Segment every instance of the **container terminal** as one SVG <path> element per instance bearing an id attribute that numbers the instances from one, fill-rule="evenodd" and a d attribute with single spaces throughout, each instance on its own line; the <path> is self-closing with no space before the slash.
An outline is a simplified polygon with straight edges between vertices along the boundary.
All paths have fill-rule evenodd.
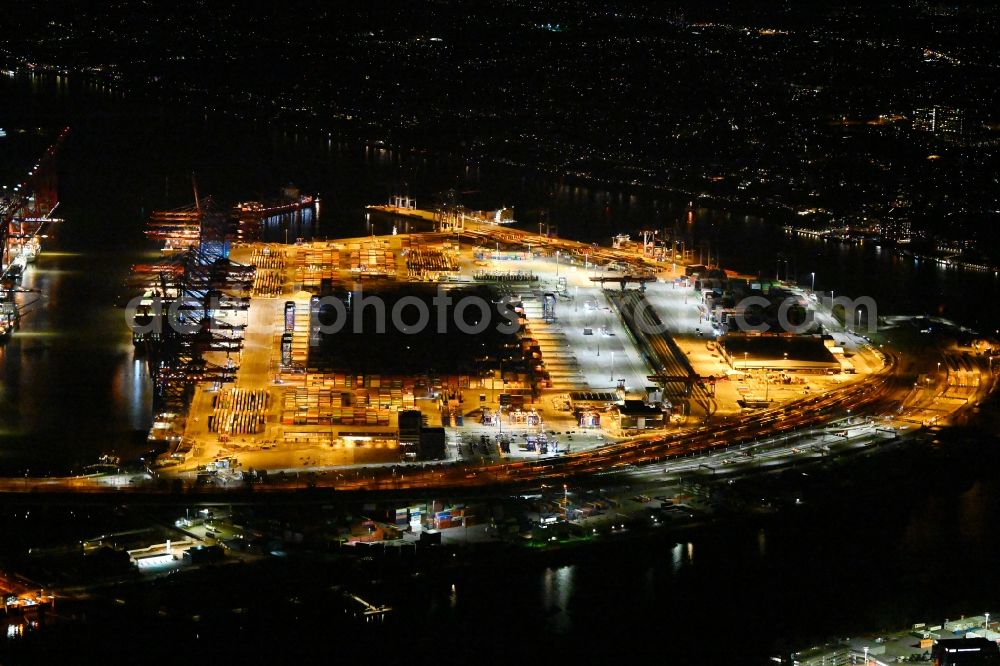
<path id="1" fill-rule="evenodd" d="M 788 282 L 738 274 L 713 265 L 708 257 L 650 230 L 637 241 L 619 236 L 609 248 L 512 228 L 510 211 L 470 212 L 457 207 L 420 210 L 409 196 L 368 208 L 368 215 L 402 216 L 425 223 L 428 231 L 280 244 L 246 240 L 266 217 L 257 206 L 222 207 L 196 195 L 193 207 L 152 213 L 147 234 L 165 250 L 158 263 L 134 267 L 134 285 L 144 295 L 135 318 L 134 343 L 147 357 L 155 386 L 155 421 L 149 437 L 162 450 L 153 472 L 211 486 L 238 483 L 272 472 L 323 474 L 336 487 L 418 487 L 422 485 L 475 485 L 630 468 L 759 439 L 882 404 L 899 390 L 895 355 L 838 318 L 810 290 Z M 376 331 L 352 295 L 378 296 L 389 310 L 414 297 L 430 306 L 436 289 L 456 300 L 477 294 L 508 306 L 519 327 L 511 335 Z M 954 412 L 978 402 L 993 385 L 983 374 L 990 343 L 979 340 L 975 350 L 961 351 L 899 395 L 913 410 L 868 419 L 866 427 L 894 431 L 941 422 Z M 742 334 L 732 323 L 748 295 L 773 303 L 788 301 L 812 322 L 798 335 Z M 331 297 L 352 320 L 357 308 L 363 331 L 321 332 Z M 295 211 L 318 208 L 319 202 L 296 194 Z M 168 309 L 183 326 L 165 325 Z M 768 307 L 753 316 L 770 318 Z"/>
<path id="2" fill-rule="evenodd" d="M 62 129 L 24 173 L 6 174 L 0 192 L 0 340 L 6 340 L 18 328 L 23 312 L 37 299 L 27 296 L 32 290 L 20 287 L 25 273 L 36 260 L 45 240 L 61 220 L 53 216 L 58 206 L 58 175 L 56 162 L 59 150 L 69 131 L 68 127 Z M 16 134 L 2 130 L 0 140 L 7 142 L 16 139 Z"/>
<path id="3" fill-rule="evenodd" d="M 731 510 L 767 514 L 784 498 L 749 509 L 730 483 L 791 464 L 818 473 L 828 459 L 894 447 L 919 431 L 925 439 L 978 406 L 994 388 L 993 342 L 976 337 L 957 339 L 918 359 L 899 342 L 891 348 L 841 323 L 842 318 L 797 284 L 734 273 L 649 236 L 601 247 L 499 225 L 496 215 L 459 216 L 458 229 L 443 212 L 372 207 L 368 214 L 422 216 L 428 231 L 282 244 L 242 240 L 238 232 L 266 222 L 256 206 L 223 206 L 196 194 L 193 206 L 152 213 L 147 233 L 164 247 L 160 259 L 134 268 L 133 344 L 148 362 L 155 386 L 155 422 L 149 436 L 162 453 L 143 470 L 60 478 L 0 479 L 0 492 L 59 497 L 63 493 L 174 494 L 152 519 L 144 503 L 125 509 L 140 527 L 33 554 L 31 571 L 69 571 L 47 587 L 15 574 L 0 578 L 14 613 L 8 626 L 23 632 L 39 609 L 86 598 L 95 585 L 120 584 L 235 564 L 256 565 L 287 548 L 311 547 L 318 535 L 346 547 L 337 557 L 405 552 L 456 554 L 470 544 L 539 552 L 709 525 Z M 336 302 L 352 317 L 362 298 L 380 297 L 391 311 L 407 297 L 431 304 L 442 291 L 454 298 L 483 295 L 491 305 L 504 302 L 518 325 L 516 332 L 377 332 L 365 314 L 360 332 L 321 330 Z M 862 653 L 908 658 L 953 647 L 932 626 L 918 639 L 883 636 L 808 649 L 789 657 L 799 663 L 848 663 Z M 813 327 L 794 336 L 736 333 L 731 324 L 744 294 L 793 302 L 815 318 Z M 261 492 L 332 490 L 352 508 L 345 515 L 291 518 L 296 506 L 268 500 L 231 503 L 228 497 L 251 486 Z M 380 621 L 392 607 L 337 586 L 334 601 L 361 622 Z M 884 321 L 896 337 L 926 338 L 912 321 Z M 298 199 L 291 214 L 315 214 L 316 200 Z M 977 638 L 968 626 L 963 641 Z"/>

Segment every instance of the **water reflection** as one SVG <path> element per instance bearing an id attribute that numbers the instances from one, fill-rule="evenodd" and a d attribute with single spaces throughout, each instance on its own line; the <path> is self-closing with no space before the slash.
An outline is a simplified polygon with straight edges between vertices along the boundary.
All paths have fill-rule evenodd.
<path id="1" fill-rule="evenodd" d="M 133 441 L 142 442 L 141 434 L 149 427 L 150 391 L 145 363 L 135 360 L 127 328 L 108 293 L 119 285 L 105 283 L 115 272 L 109 272 L 106 256 L 75 251 L 49 252 L 44 249 L 37 262 L 27 269 L 22 287 L 27 291 L 16 296 L 23 310 L 20 326 L 0 351 L 0 450 L 4 451 L 3 472 L 11 473 L 28 466 L 37 473 L 62 472 L 92 461 L 103 452 L 113 451 L 129 454 Z M 73 224 L 87 225 L 89 220 L 75 217 Z"/>
<path id="2" fill-rule="evenodd" d="M 549 629 L 557 633 L 566 633 L 572 626 L 571 619 L 568 608 L 573 596 L 573 584 L 575 565 L 567 565 L 554 569 L 550 567 L 545 569 L 542 576 L 542 608 L 549 616 L 548 624 Z"/>
<path id="3" fill-rule="evenodd" d="M 680 571 L 683 565 L 683 548 L 681 544 L 677 542 L 671 550 L 671 558 L 672 572 L 676 573 Z"/>
<path id="4" fill-rule="evenodd" d="M 300 210 L 275 215 L 265 218 L 262 222 L 262 239 L 266 242 L 276 242 L 293 243 L 299 238 L 308 241 L 318 237 L 319 223 L 319 208 L 318 203 L 315 208 L 311 207 Z"/>

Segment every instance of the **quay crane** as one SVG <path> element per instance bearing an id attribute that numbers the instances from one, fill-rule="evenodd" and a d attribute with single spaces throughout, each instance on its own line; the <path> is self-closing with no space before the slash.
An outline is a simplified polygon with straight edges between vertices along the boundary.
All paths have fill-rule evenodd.
<path id="1" fill-rule="evenodd" d="M 152 213 L 145 232 L 148 238 L 163 243 L 161 259 L 156 263 L 133 266 L 131 284 L 143 294 L 133 322 L 133 342 L 138 352 L 145 352 L 154 384 L 154 395 L 159 407 L 166 411 L 181 411 L 190 399 L 195 385 L 201 382 L 230 382 L 235 380 L 246 324 L 239 319 L 249 308 L 249 296 L 255 269 L 229 259 L 229 244 L 236 233 L 232 217 L 217 208 L 209 197 L 200 197 L 192 176 L 194 204 L 180 208 Z"/>

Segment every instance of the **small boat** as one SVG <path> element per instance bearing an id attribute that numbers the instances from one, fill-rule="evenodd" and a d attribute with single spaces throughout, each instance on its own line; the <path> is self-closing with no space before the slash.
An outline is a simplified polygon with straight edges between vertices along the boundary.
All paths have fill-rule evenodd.
<path id="1" fill-rule="evenodd" d="M 22 245 L 21 255 L 25 257 L 25 262 L 32 263 L 36 261 L 40 250 L 40 242 L 37 238 L 33 237 Z"/>
<path id="2" fill-rule="evenodd" d="M 14 258 L 14 259 L 8 267 L 6 276 L 16 281 L 21 279 L 27 266 L 28 261 L 26 255 L 20 254 Z"/>
<path id="3" fill-rule="evenodd" d="M 19 324 L 20 313 L 16 303 L 12 300 L 4 300 L 0 302 L 0 339 L 7 340 Z"/>

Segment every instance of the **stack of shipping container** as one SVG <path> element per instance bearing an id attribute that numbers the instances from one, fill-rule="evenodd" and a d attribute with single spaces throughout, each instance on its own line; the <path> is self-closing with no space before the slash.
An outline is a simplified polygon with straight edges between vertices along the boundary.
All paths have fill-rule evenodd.
<path id="1" fill-rule="evenodd" d="M 267 247 L 256 247 L 252 250 L 250 263 L 256 268 L 252 289 L 252 296 L 275 296 L 281 293 L 284 285 L 285 253 L 284 249 Z"/>
<path id="2" fill-rule="evenodd" d="M 383 241 L 366 241 L 358 243 L 352 243 L 347 246 L 349 258 L 349 270 L 356 273 L 364 273 L 391 276 L 396 276 L 395 254 L 388 247 L 387 243 Z"/>
<path id="3" fill-rule="evenodd" d="M 286 391 L 283 400 L 282 423 L 286 425 L 296 425 L 345 424 L 388 425 L 390 412 L 414 408 L 417 380 L 411 377 L 372 375 L 355 375 L 344 373 L 307 372 L 303 373 L 282 373 L 282 381 Z"/>
<path id="4" fill-rule="evenodd" d="M 221 392 L 216 396 L 213 413 L 209 418 L 209 431 L 224 434 L 251 434 L 259 432 L 264 428 L 269 402 L 269 396 L 266 389 L 258 389 L 254 390 L 231 388 Z"/>
<path id="5" fill-rule="evenodd" d="M 336 246 L 329 244 L 327 245 L 316 245 L 299 247 L 295 249 L 295 281 L 297 288 L 315 292 L 319 290 L 324 280 L 331 281 L 340 267 L 340 251 Z"/>

